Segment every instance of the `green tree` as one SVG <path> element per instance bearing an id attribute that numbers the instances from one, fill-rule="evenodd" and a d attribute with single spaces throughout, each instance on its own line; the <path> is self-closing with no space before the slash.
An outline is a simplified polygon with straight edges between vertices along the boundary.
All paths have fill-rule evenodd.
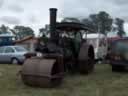
<path id="1" fill-rule="evenodd" d="M 48 36 L 50 32 L 49 27 L 50 26 L 46 24 L 44 28 L 40 28 L 39 31 L 40 40 L 45 43 L 49 42 L 48 41 Z"/>
<path id="2" fill-rule="evenodd" d="M 99 29 L 99 20 L 97 14 L 92 14 L 88 16 L 90 17 L 89 18 L 91 22 L 93 30 L 95 30 L 97 33 Z"/>
<path id="3" fill-rule="evenodd" d="M 98 30 L 96 23 L 97 22 L 93 22 L 95 21 L 89 18 L 85 18 L 81 20 L 81 24 L 82 23 L 87 27 L 93 30 L 96 30 L 93 32 L 97 32 Z"/>
<path id="4" fill-rule="evenodd" d="M 42 37 L 43 35 L 43 37 L 46 36 L 46 32 L 45 28 L 40 28 L 39 31 L 40 36 Z"/>
<path id="5" fill-rule="evenodd" d="M 13 31 L 14 34 L 14 31 L 17 39 L 21 39 L 27 36 L 34 36 L 34 32 L 32 28 L 23 26 L 15 26 L 12 31 Z"/>
<path id="6" fill-rule="evenodd" d="M 3 25 L 1 25 L 0 30 L 0 34 L 9 33 L 10 28 L 7 26 L 6 27 L 3 23 Z"/>
<path id="7" fill-rule="evenodd" d="M 103 11 L 102 11 L 97 14 L 90 14 L 88 18 L 82 19 L 82 21 L 80 21 L 88 27 L 94 30 L 96 31 L 94 32 L 99 32 L 105 34 L 105 35 L 111 30 L 112 26 L 113 20 L 109 14 Z"/>
<path id="8" fill-rule="evenodd" d="M 124 30 L 124 26 L 123 28 L 124 24 L 124 20 L 120 19 L 122 18 L 117 18 L 114 20 L 116 20 L 115 24 L 117 25 L 117 35 L 121 37 L 122 37 L 126 34 Z"/>
<path id="9" fill-rule="evenodd" d="M 100 24 L 98 24 L 100 28 L 100 33 L 102 33 L 106 35 L 107 33 L 111 31 L 112 27 L 113 20 L 109 14 L 104 11 L 102 11 L 97 14 L 98 18 L 98 23 Z"/>
<path id="10" fill-rule="evenodd" d="M 39 35 L 42 37 L 48 37 L 46 36 L 50 33 L 49 29 L 49 25 L 46 24 L 44 28 L 40 28 L 39 31 Z"/>

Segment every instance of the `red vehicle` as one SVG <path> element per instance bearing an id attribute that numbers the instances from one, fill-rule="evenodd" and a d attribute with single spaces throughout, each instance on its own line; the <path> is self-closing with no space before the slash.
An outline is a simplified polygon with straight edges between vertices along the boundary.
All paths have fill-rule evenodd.
<path id="1" fill-rule="evenodd" d="M 125 67 L 128 67 L 128 39 L 126 36 L 125 38 L 114 40 L 111 44 L 108 52 L 108 56 L 107 56 L 109 60 L 109 62 L 112 67 L 112 71 L 123 71 L 127 68 Z"/>

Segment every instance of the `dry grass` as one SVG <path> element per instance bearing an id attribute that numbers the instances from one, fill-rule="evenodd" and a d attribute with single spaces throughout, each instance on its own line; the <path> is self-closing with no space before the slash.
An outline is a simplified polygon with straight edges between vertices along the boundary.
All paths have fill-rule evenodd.
<path id="1" fill-rule="evenodd" d="M 115 73 L 111 71 L 111 67 L 108 65 L 104 65 L 100 64 L 96 65 L 95 72 L 87 76 L 79 75 L 70 75 L 66 76 L 63 83 L 60 87 L 56 88 L 49 89 L 43 88 L 32 88 L 28 86 L 25 86 L 20 79 L 19 75 L 18 77 L 17 74 L 18 70 L 19 72 L 20 66 L 14 65 L 7 65 L 1 64 L 0 67 L 0 96 L 128 96 L 128 73 Z"/>

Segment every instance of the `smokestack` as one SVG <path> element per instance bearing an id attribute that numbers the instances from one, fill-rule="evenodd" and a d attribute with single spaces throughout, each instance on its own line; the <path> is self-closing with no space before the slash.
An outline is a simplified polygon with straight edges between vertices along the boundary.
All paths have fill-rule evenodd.
<path id="1" fill-rule="evenodd" d="M 57 9 L 55 8 L 50 8 L 50 32 L 51 40 L 54 42 L 56 42 L 57 37 L 55 36 L 57 36 L 56 29 L 56 19 L 57 15 L 56 17 Z"/>

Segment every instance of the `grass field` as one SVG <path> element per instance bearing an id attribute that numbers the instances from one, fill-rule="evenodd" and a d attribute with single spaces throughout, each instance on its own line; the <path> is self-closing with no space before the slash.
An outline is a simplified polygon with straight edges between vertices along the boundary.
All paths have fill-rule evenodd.
<path id="1" fill-rule="evenodd" d="M 1 64 L 0 67 L 0 96 L 128 96 L 128 73 L 115 73 L 111 71 L 111 67 L 109 65 L 101 64 L 97 64 L 94 72 L 91 74 L 87 76 L 79 75 L 67 75 L 65 78 L 63 83 L 60 87 L 56 88 L 49 89 L 45 88 L 32 88 L 24 85 L 21 80 L 17 74 L 18 70 L 19 72 L 20 66 L 14 65 L 7 65 Z"/>

